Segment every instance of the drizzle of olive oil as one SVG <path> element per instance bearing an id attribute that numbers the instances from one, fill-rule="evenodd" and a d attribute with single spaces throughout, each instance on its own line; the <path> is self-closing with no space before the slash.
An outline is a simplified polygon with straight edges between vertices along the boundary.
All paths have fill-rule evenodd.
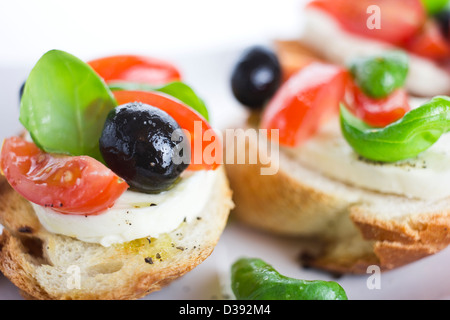
<path id="1" fill-rule="evenodd" d="M 154 263 L 167 259 L 176 254 L 179 250 L 176 245 L 168 234 L 164 234 L 157 238 L 142 238 L 130 241 L 130 242 L 115 245 L 116 249 L 123 253 L 137 255 L 141 256 L 144 258 L 151 258 Z"/>

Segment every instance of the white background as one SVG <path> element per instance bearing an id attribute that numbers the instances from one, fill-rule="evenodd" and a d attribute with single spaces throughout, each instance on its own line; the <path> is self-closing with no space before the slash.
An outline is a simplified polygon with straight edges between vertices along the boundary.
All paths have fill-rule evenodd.
<path id="1" fill-rule="evenodd" d="M 301 10 L 304 0 L 168 0 L 150 1 L 84 0 L 72 1 L 50 0 L 28 0 L 14 1 L 0 0 L 0 139 L 15 134 L 20 128 L 18 121 L 18 90 L 33 65 L 43 53 L 51 49 L 65 50 L 85 60 L 117 53 L 138 53 L 170 59 L 179 65 L 186 79 L 206 101 L 214 123 L 226 126 L 227 122 L 239 119 L 245 112 L 231 96 L 229 86 L 229 73 L 241 49 L 256 43 L 268 43 L 275 38 L 289 38 L 297 36 L 301 29 Z M 299 250 L 297 242 L 265 235 L 230 221 L 213 254 L 201 265 L 163 290 L 151 295 L 147 299 L 211 299 L 227 297 L 230 264 L 241 255 L 256 256 L 264 259 L 285 275 L 306 279 L 336 280 L 344 287 L 350 299 L 440 299 L 450 297 L 450 278 L 448 272 L 450 257 L 449 250 L 399 269 L 382 275 L 380 289 L 370 290 L 366 284 L 369 275 L 347 276 L 336 279 L 327 274 L 302 268 L 297 261 Z M 20 297 L 15 287 L 0 274 L 0 299 L 16 299 Z"/>
<path id="2" fill-rule="evenodd" d="M 299 15 L 304 0 L 228 0 L 224 1 L 212 0 L 126 0 L 81 0 L 75 1 L 41 0 L 8 1 L 2 0 L 0 4 L 0 63 L 28 63 L 35 60 L 46 51 L 53 48 L 67 51 L 81 58 L 87 59 L 97 56 L 119 52 L 138 52 L 157 55 L 176 52 L 177 54 L 210 50 L 219 50 L 281 35 L 295 33 L 299 23 Z"/>

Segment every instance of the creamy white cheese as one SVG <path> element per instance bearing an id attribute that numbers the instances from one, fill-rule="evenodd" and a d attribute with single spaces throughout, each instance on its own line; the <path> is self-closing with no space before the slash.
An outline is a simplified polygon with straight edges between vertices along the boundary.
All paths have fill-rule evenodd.
<path id="1" fill-rule="evenodd" d="M 116 202 L 113 207 L 97 215 L 65 215 L 35 204 L 32 205 L 42 225 L 49 231 L 55 233 L 73 237 L 86 242 L 98 243 L 104 246 L 109 246 L 116 243 L 121 243 L 145 237 L 152 237 L 156 238 L 161 234 L 173 231 L 184 221 L 188 223 L 197 217 L 202 211 L 206 205 L 213 189 L 218 170 L 203 170 L 205 171 L 187 172 L 183 173 L 182 179 L 171 189 L 158 194 L 148 194 L 131 191 L 126 191 Z"/>
<path id="2" fill-rule="evenodd" d="M 402 195 L 411 198 L 436 200 L 450 196 L 450 135 L 445 133 L 432 147 L 420 154 L 415 158 L 393 163 L 382 163 L 365 160 L 358 156 L 349 145 L 342 135 L 338 118 L 334 118 L 321 128 L 319 132 L 300 147 L 294 148 L 282 148 L 303 165 L 328 177 L 361 188 L 383 193 Z M 412 108 L 420 105 L 422 100 L 411 100 Z"/>
<path id="3" fill-rule="evenodd" d="M 313 49 L 330 62 L 340 64 L 345 64 L 350 60 L 356 57 L 378 54 L 393 47 L 383 42 L 359 36 L 348 32 L 342 29 L 339 24 L 332 16 L 318 9 L 309 8 L 304 11 L 304 24 L 300 39 L 304 43 Z M 438 66 L 432 61 L 410 53 L 410 63 L 406 86 L 413 94 L 421 96 L 431 96 L 443 94 L 450 94 L 450 74 Z"/>

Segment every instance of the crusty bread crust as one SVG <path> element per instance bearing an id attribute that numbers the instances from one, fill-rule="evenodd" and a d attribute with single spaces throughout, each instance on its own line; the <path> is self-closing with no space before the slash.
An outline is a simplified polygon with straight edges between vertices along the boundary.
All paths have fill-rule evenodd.
<path id="1" fill-rule="evenodd" d="M 214 191 L 207 206 L 194 222 L 182 224 L 178 229 L 157 239 L 141 239 L 124 244 L 105 247 L 50 233 L 43 229 L 29 203 L 11 188 L 4 178 L 0 177 L 0 222 L 5 228 L 0 238 L 0 270 L 21 290 L 24 297 L 30 299 L 137 299 L 161 288 L 193 269 L 202 262 L 211 254 L 225 227 L 230 210 L 233 206 L 230 190 L 224 168 L 220 167 Z M 74 266 L 80 281 L 72 283 Z"/>
<path id="2" fill-rule="evenodd" d="M 299 248 L 302 247 L 301 261 L 304 265 L 319 268 L 335 273 L 366 273 L 369 265 L 377 265 L 383 270 L 393 269 L 435 253 L 446 247 L 450 242 L 450 198 L 432 203 L 358 189 L 346 184 L 329 179 L 316 172 L 304 167 L 286 152 L 281 149 L 279 160 L 279 172 L 274 175 L 260 175 L 262 163 L 252 164 L 227 164 L 226 168 L 236 206 L 231 215 L 244 223 L 272 234 L 282 235 L 299 238 Z M 245 154 L 256 152 L 258 145 L 247 140 Z M 316 244 L 314 249 L 310 243 Z"/>

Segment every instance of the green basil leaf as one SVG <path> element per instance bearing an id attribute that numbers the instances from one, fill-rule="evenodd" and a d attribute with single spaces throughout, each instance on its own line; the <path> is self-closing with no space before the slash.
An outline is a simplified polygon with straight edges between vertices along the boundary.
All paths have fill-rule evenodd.
<path id="1" fill-rule="evenodd" d="M 129 90 L 152 91 L 156 91 L 164 93 L 169 95 L 177 99 L 193 109 L 203 116 L 209 122 L 209 116 L 207 108 L 204 102 L 195 92 L 191 87 L 184 83 L 179 81 L 175 81 L 164 85 L 157 87 L 149 85 L 144 83 L 124 82 L 112 82 L 108 83 L 109 88 L 114 91 L 119 90 Z"/>
<path id="2" fill-rule="evenodd" d="M 360 155 L 369 160 L 384 162 L 394 162 L 415 157 L 433 145 L 442 135 L 450 130 L 450 98 L 445 96 L 438 96 L 419 107 L 411 110 L 407 113 L 399 120 L 383 128 L 372 128 L 350 113 L 345 106 L 341 104 L 340 113 L 341 128 L 343 135 L 351 147 Z"/>
<path id="3" fill-rule="evenodd" d="M 404 86 L 409 69 L 409 58 L 407 54 L 399 50 L 385 52 L 384 54 L 368 57 L 356 58 L 350 62 L 349 69 L 359 87 L 367 95 L 374 98 L 382 98 L 386 97 L 395 90 Z"/>
<path id="4" fill-rule="evenodd" d="M 20 116 L 20 121 L 29 132 L 34 142 L 42 149 L 47 152 L 75 155 L 87 155 L 101 161 L 102 159 L 99 148 L 99 140 L 108 112 L 117 105 L 111 92 L 104 82 L 93 70 L 89 65 L 70 54 L 60 50 L 51 50 L 42 56 L 29 74 L 21 101 Z"/>
<path id="5" fill-rule="evenodd" d="M 347 294 L 344 290 L 338 283 L 333 281 L 311 280 L 298 279 L 285 276 L 281 274 L 269 264 L 259 258 L 249 258 L 243 257 L 234 262 L 231 268 L 231 284 L 232 290 L 237 300 L 348 300 Z"/>
<path id="6" fill-rule="evenodd" d="M 421 0 L 428 15 L 433 15 L 441 11 L 445 8 L 449 6 L 449 0 Z"/>

